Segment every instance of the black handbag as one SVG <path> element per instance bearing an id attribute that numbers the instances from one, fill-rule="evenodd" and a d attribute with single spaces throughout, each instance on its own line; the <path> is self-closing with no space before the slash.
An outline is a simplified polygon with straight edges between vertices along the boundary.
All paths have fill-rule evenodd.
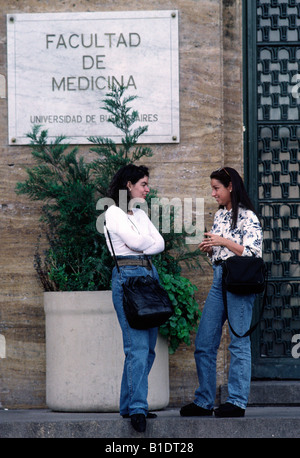
<path id="1" fill-rule="evenodd" d="M 266 300 L 267 286 L 267 270 L 264 262 L 262 258 L 246 256 L 232 256 L 223 261 L 222 288 L 223 299 L 225 311 L 229 326 L 234 335 L 241 338 L 248 336 L 255 330 L 259 323 L 262 316 Z M 259 318 L 256 324 L 251 327 L 245 334 L 239 335 L 234 331 L 229 321 L 228 315 L 227 298 L 227 291 L 239 295 L 258 294 L 264 292 L 263 301 Z"/>
<path id="2" fill-rule="evenodd" d="M 123 305 L 125 314 L 129 324 L 132 328 L 139 329 L 146 329 L 154 327 L 158 327 L 167 321 L 174 314 L 174 308 L 168 295 L 168 294 L 160 284 L 159 281 L 148 275 L 146 276 L 142 276 L 128 277 L 122 285 L 123 289 Z M 111 247 L 118 272 L 120 272 L 116 256 L 115 255 L 109 232 L 106 228 Z"/>
<path id="3" fill-rule="evenodd" d="M 146 276 L 128 277 L 123 285 L 123 307 L 129 324 L 132 328 L 139 329 L 146 329 L 154 327 L 158 327 L 164 323 L 173 315 L 174 311 L 172 304 L 167 293 L 157 280 L 148 275 Z"/>
<path id="4" fill-rule="evenodd" d="M 265 290 L 266 274 L 266 269 L 265 264 L 262 258 L 247 256 L 233 256 L 226 259 L 223 263 L 223 282 L 226 290 L 239 295 L 255 294 L 263 292 Z"/>

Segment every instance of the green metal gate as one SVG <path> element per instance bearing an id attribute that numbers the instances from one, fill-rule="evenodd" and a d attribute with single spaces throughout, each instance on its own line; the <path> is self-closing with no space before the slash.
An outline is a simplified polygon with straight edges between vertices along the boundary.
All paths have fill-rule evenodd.
<path id="1" fill-rule="evenodd" d="M 251 197 L 258 209 L 264 232 L 264 259 L 268 268 L 269 282 L 267 302 L 264 314 L 259 326 L 252 338 L 253 354 L 253 366 L 252 373 L 254 378 L 300 379 L 300 356 L 297 343 L 300 339 L 300 269 L 299 265 L 300 169 L 300 0 L 249 0 L 244 2 L 244 45 L 245 149 L 245 180 Z"/>

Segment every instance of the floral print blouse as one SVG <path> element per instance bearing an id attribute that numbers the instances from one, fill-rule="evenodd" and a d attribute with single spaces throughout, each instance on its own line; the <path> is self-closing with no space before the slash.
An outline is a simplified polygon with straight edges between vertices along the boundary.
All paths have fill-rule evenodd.
<path id="1" fill-rule="evenodd" d="M 210 233 L 216 234 L 231 240 L 240 245 L 244 245 L 244 250 L 241 256 L 249 256 L 262 257 L 262 241 L 263 237 L 262 233 L 262 229 L 258 218 L 253 211 L 240 207 L 239 208 L 237 222 L 235 229 L 231 230 L 231 220 L 232 210 L 220 209 L 216 212 L 213 225 Z M 234 253 L 224 246 L 213 247 L 212 260 L 213 262 L 219 260 L 224 260 L 234 255 Z"/>

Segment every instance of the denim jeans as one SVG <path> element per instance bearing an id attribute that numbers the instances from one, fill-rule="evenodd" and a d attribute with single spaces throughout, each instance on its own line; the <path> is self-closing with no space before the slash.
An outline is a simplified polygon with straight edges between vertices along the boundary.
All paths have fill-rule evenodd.
<path id="1" fill-rule="evenodd" d="M 217 353 L 220 343 L 223 325 L 226 319 L 223 302 L 222 293 L 222 265 L 213 266 L 214 272 L 213 283 L 207 298 L 200 321 L 195 343 L 195 358 L 199 383 L 199 387 L 195 392 L 195 398 L 194 403 L 199 406 L 208 409 L 213 409 L 216 393 L 216 367 Z M 231 403 L 241 408 L 245 409 L 247 404 L 250 388 L 251 372 L 251 346 L 250 337 L 240 338 L 236 337 L 229 329 L 231 341 L 229 346 L 230 356 L 230 363 L 228 381 L 228 397 L 226 401 Z M 232 326 L 236 333 L 240 335 L 244 334 L 249 328 L 251 323 L 253 306 L 255 298 L 255 294 L 240 296 L 227 292 L 227 298 L 229 319 Z"/>
<path id="2" fill-rule="evenodd" d="M 123 345 L 125 356 L 120 396 L 120 414 L 123 415 L 127 414 L 131 415 L 141 413 L 147 415 L 148 411 L 147 394 L 148 396 L 148 377 L 155 358 L 155 347 L 157 339 L 158 328 L 151 328 L 144 330 L 138 330 L 130 327 L 126 318 L 123 307 L 123 293 L 122 284 L 130 276 L 144 276 L 151 275 L 158 279 L 158 275 L 155 267 L 151 270 L 141 266 L 120 266 L 120 275 L 115 266 L 112 273 L 112 295 L 114 305 L 122 332 L 123 338 Z"/>

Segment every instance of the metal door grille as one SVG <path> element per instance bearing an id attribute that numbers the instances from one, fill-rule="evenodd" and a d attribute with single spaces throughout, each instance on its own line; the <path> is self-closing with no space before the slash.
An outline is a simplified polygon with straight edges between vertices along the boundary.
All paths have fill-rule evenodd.
<path id="1" fill-rule="evenodd" d="M 263 250 L 269 276 L 269 285 L 266 309 L 257 336 L 256 364 L 260 359 L 258 375 L 286 378 L 300 378 L 300 361 L 292 358 L 292 337 L 300 333 L 300 262 L 299 251 L 300 183 L 299 177 L 300 171 L 300 93 L 297 89 L 300 81 L 300 0 L 260 0 L 253 2 L 255 7 L 256 31 L 255 51 L 256 55 L 255 95 L 256 105 L 254 116 L 256 127 L 256 179 L 252 182 L 257 189 L 254 193 L 262 222 L 264 234 Z"/>

